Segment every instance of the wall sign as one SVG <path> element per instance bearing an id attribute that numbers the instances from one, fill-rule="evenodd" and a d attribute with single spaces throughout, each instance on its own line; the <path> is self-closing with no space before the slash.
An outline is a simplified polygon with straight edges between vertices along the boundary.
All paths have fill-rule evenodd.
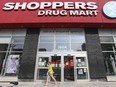
<path id="1" fill-rule="evenodd" d="M 18 2 L 14 3 L 16 2 L 7 2 L 9 3 L 5 3 L 3 8 L 1 8 L 5 11 L 10 11 L 12 10 L 16 11 L 20 10 L 24 11 L 28 10 L 29 12 L 30 10 L 33 11 L 38 10 L 37 15 L 40 16 L 59 16 L 57 15 L 64 16 L 68 16 L 66 15 L 75 16 L 96 16 L 98 13 L 98 5 L 97 7 L 96 2 L 28 2 L 30 3 L 24 2 L 22 3 Z"/>
<path id="2" fill-rule="evenodd" d="M 116 18 L 116 1 L 110 1 L 106 3 L 103 7 L 103 11 L 104 15 L 110 18 Z"/>

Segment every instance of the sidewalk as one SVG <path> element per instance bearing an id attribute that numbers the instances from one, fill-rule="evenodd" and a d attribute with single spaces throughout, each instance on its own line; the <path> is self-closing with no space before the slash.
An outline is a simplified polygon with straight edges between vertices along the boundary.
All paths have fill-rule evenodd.
<path id="1" fill-rule="evenodd" d="M 94 82 L 76 82 L 78 83 L 74 82 L 66 82 L 62 83 L 58 82 L 58 84 L 50 83 L 49 82 L 48 86 L 44 86 L 44 83 L 32 82 L 19 82 L 19 85 L 14 85 L 7 83 L 0 83 L 0 86 L 5 87 L 116 87 L 116 82 L 105 82 L 98 81 Z"/>

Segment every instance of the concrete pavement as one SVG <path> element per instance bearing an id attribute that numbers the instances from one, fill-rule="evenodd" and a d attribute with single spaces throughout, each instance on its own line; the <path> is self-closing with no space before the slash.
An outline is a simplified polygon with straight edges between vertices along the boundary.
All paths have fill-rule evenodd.
<path id="1" fill-rule="evenodd" d="M 66 82 L 62 83 L 58 82 L 58 84 L 55 84 L 52 82 L 49 83 L 48 86 L 44 86 L 44 83 L 36 82 L 19 82 L 19 85 L 15 85 L 7 83 L 0 83 L 0 86 L 5 87 L 116 87 L 116 82 L 105 82 L 99 81 L 95 81 L 93 82 Z"/>

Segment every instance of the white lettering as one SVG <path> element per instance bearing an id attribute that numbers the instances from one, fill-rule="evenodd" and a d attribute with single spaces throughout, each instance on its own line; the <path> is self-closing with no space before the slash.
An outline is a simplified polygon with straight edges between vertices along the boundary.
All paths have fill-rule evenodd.
<path id="1" fill-rule="evenodd" d="M 19 2 L 13 3 L 15 2 L 9 2 L 5 4 L 4 3 L 4 7 L 2 9 L 6 11 L 8 11 L 9 9 L 9 11 L 14 9 L 15 10 L 20 10 L 18 9 L 24 10 L 28 9 L 29 10 L 34 10 L 38 9 L 39 10 L 38 12 L 38 16 L 44 16 L 42 15 L 49 16 L 56 16 L 60 15 L 64 16 L 68 15 L 73 16 L 78 16 L 76 15 L 82 16 L 86 16 L 84 15 L 90 16 L 95 15 L 95 17 L 98 13 L 98 10 L 95 10 L 99 7 L 96 5 L 96 2 L 28 2 L 30 3 L 25 2 L 21 3 Z M 48 9 L 50 10 L 45 10 Z M 59 10 L 60 9 L 62 10 Z"/>
<path id="2" fill-rule="evenodd" d="M 74 9 L 74 3 L 72 2 L 65 2 L 64 5 L 64 9 Z"/>
<path id="3" fill-rule="evenodd" d="M 65 10 L 61 10 L 60 13 L 60 15 L 65 16 L 67 15 L 67 11 Z"/>
<path id="4" fill-rule="evenodd" d="M 39 10 L 38 13 L 39 16 L 41 16 L 45 14 L 45 11 L 43 10 Z"/>
<path id="5" fill-rule="evenodd" d="M 94 10 L 96 11 L 93 11 L 96 16 L 98 14 L 98 10 Z"/>
<path id="6" fill-rule="evenodd" d="M 97 9 L 98 7 L 95 2 L 87 2 L 87 6 L 90 6 L 86 8 L 90 9 Z"/>
<path id="7" fill-rule="evenodd" d="M 50 10 L 46 10 L 46 15 L 52 15 L 52 11 Z"/>
<path id="8" fill-rule="evenodd" d="M 53 2 L 52 7 L 52 9 L 56 9 L 58 7 L 62 7 L 63 5 L 63 3 L 61 2 Z"/>
<path id="9" fill-rule="evenodd" d="M 78 16 L 76 15 L 82 16 L 86 16 L 84 15 L 90 16 L 95 15 L 96 16 L 98 12 L 96 9 L 95 11 L 87 10 L 83 11 L 85 10 L 78 11 L 80 10 L 70 10 L 69 13 L 71 16 Z"/>
<path id="10" fill-rule="evenodd" d="M 55 15 L 59 15 L 59 10 L 53 10 L 52 14 L 53 12 L 53 15 L 57 16 Z"/>
<path id="11" fill-rule="evenodd" d="M 12 10 L 14 8 L 14 4 L 16 3 L 10 2 L 8 3 L 6 3 L 3 8 L 3 10 Z"/>
<path id="12" fill-rule="evenodd" d="M 28 4 L 27 7 L 29 10 L 34 10 L 39 8 L 39 3 L 37 2 L 32 2 Z"/>
<path id="13" fill-rule="evenodd" d="M 41 2 L 40 9 L 45 9 L 43 8 L 50 7 L 52 5 L 51 2 Z"/>
<path id="14" fill-rule="evenodd" d="M 86 15 L 84 11 L 82 9 L 79 14 L 80 15 Z"/>
<path id="15" fill-rule="evenodd" d="M 20 2 L 19 2 L 15 4 L 15 6 L 14 10 L 19 10 L 17 9 L 21 8 L 21 10 L 25 10 L 26 8 L 26 6 L 27 2 L 23 2 L 21 5 Z"/>
<path id="16" fill-rule="evenodd" d="M 42 15 L 51 16 L 53 15 L 56 16 L 60 15 L 65 16 L 67 15 L 67 11 L 65 10 L 56 10 L 58 11 L 54 10 L 49 10 L 43 11 L 45 10 L 39 10 L 38 12 L 38 16 L 44 16 Z"/>
<path id="17" fill-rule="evenodd" d="M 70 15 L 75 16 L 73 15 L 78 15 L 78 10 L 72 11 L 74 10 L 70 10 Z"/>
<path id="18" fill-rule="evenodd" d="M 83 2 L 75 2 L 75 8 L 78 9 L 86 9 L 86 4 Z"/>

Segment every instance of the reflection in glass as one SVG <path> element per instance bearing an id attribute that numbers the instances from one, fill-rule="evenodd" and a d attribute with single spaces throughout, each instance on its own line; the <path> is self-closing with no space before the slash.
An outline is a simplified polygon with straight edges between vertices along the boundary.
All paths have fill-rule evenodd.
<path id="1" fill-rule="evenodd" d="M 23 49 L 25 37 L 17 36 L 16 36 L 12 38 L 11 45 L 10 45 L 12 49 L 12 51 L 23 51 Z"/>
<path id="2" fill-rule="evenodd" d="M 83 34 L 81 35 L 82 34 L 78 34 L 76 35 L 71 35 L 71 42 L 74 43 L 74 42 L 79 43 L 85 43 L 85 38 Z"/>
<path id="3" fill-rule="evenodd" d="M 57 81 L 61 81 L 61 56 L 52 56 L 51 59 L 52 66 L 54 71 L 54 75 Z"/>
<path id="4" fill-rule="evenodd" d="M 84 57 L 76 57 L 76 67 L 87 67 L 86 62 L 86 58 Z"/>
<path id="5" fill-rule="evenodd" d="M 9 44 L 0 44 L 0 51 L 7 51 L 8 45 Z"/>
<path id="6" fill-rule="evenodd" d="M 114 38 L 114 42 L 116 43 L 116 35 Z"/>
<path id="7" fill-rule="evenodd" d="M 48 57 L 39 57 L 38 64 L 39 67 L 47 67 Z"/>
<path id="8" fill-rule="evenodd" d="M 69 44 L 70 41 L 69 36 L 56 36 L 56 42 L 68 42 Z"/>
<path id="9" fill-rule="evenodd" d="M 23 48 L 24 44 L 12 44 L 11 47 L 12 47 L 12 51 L 23 51 Z"/>
<path id="10" fill-rule="evenodd" d="M 88 78 L 87 73 L 87 68 L 78 68 L 77 71 L 77 79 L 87 79 Z"/>
<path id="11" fill-rule="evenodd" d="M 54 44 L 52 43 L 40 43 L 39 46 L 39 51 L 52 51 L 54 48 Z"/>
<path id="12" fill-rule="evenodd" d="M 116 74 L 116 54 L 112 52 L 103 52 L 104 60 L 104 62 L 107 74 L 110 75 L 112 75 Z"/>
<path id="13" fill-rule="evenodd" d="M 3 67 L 2 67 L 4 59 L 5 59 L 6 53 L 7 52 L 0 52 L 0 73 L 3 74 L 1 72 Z"/>
<path id="14" fill-rule="evenodd" d="M 37 80 L 46 80 L 47 74 L 48 69 L 38 69 L 37 72 Z"/>
<path id="15" fill-rule="evenodd" d="M 74 81 L 74 63 L 73 56 L 64 56 L 64 81 Z"/>
<path id="16" fill-rule="evenodd" d="M 85 40 L 85 34 L 83 29 L 61 29 L 55 28 L 57 29 L 44 29 L 40 31 L 39 46 L 39 51 L 52 51 L 56 50 L 56 51 L 60 50 L 58 51 L 62 50 L 64 51 L 65 50 L 82 51 L 86 51 Z"/>
<path id="17" fill-rule="evenodd" d="M 100 41 L 103 42 L 114 42 L 113 39 L 113 37 L 111 36 L 100 36 Z"/>
<path id="18" fill-rule="evenodd" d="M 54 42 L 54 37 L 52 36 L 41 36 L 40 38 L 40 42 Z"/>
<path id="19" fill-rule="evenodd" d="M 86 48 L 85 43 L 71 43 L 71 50 L 76 51 L 86 51 Z"/>
<path id="20" fill-rule="evenodd" d="M 25 37 L 17 36 L 13 37 L 12 38 L 12 43 L 18 44 L 16 43 L 20 44 L 24 44 Z"/>
<path id="21" fill-rule="evenodd" d="M 101 44 L 102 50 L 103 51 L 113 51 L 115 49 L 115 45 L 113 44 Z"/>

